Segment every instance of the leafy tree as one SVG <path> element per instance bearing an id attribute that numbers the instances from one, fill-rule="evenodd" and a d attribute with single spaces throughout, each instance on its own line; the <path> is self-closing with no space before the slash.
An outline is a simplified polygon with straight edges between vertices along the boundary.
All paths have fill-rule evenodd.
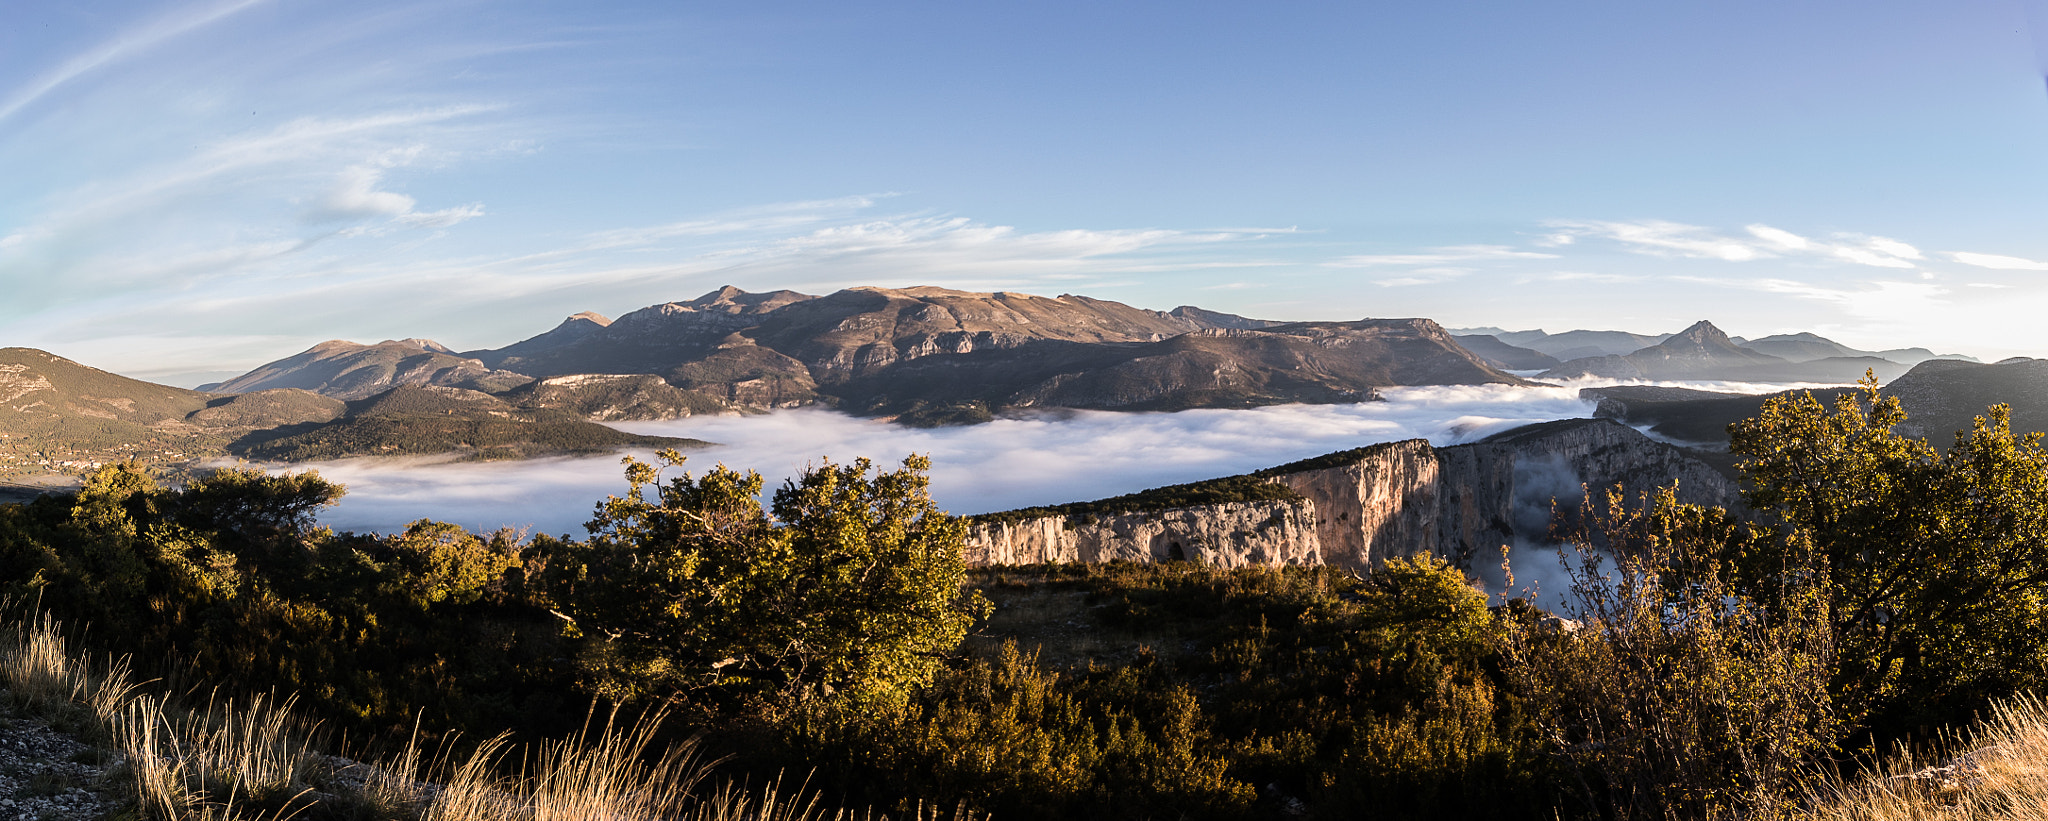
<path id="1" fill-rule="evenodd" d="M 600 504 L 585 542 L 547 540 L 544 584 L 565 618 L 588 640 L 583 663 L 595 690 L 610 697 L 759 695 L 797 698 L 843 692 L 856 700 L 895 695 L 929 679 L 986 605 L 962 588 L 964 523 L 935 508 L 928 495 L 928 459 L 912 456 L 899 471 L 875 473 L 867 460 L 812 468 L 774 494 L 774 519 L 760 506 L 761 476 L 718 467 L 698 479 L 685 472 L 661 485 L 658 467 L 626 458 L 629 492 Z M 685 459 L 670 449 L 659 454 L 664 467 L 680 467 Z"/>
<path id="2" fill-rule="evenodd" d="M 1826 616 L 1825 573 L 1803 539 L 1778 554 L 1784 562 L 1754 588 L 1731 583 L 1737 576 L 1728 559 L 1772 535 L 1753 530 L 1718 509 L 1680 505 L 1668 486 L 1640 505 L 1611 490 L 1572 540 L 1577 549 L 1564 609 L 1580 621 L 1525 625 L 1510 644 L 1511 669 L 1554 750 L 1578 778 L 1579 791 L 1597 813 L 1618 820 L 1710 817 L 1739 805 L 1755 818 L 1787 797 L 1810 758 L 1831 748 L 1839 725 L 1826 684 L 1835 649 Z"/>
<path id="3" fill-rule="evenodd" d="M 1788 533 L 1809 536 L 1829 570 L 1829 611 L 1841 650 L 1833 686 L 1844 706 L 1880 731 L 1959 719 L 1994 696 L 2048 682 L 2048 479 L 2048 457 L 2039 434 L 2014 436 L 2007 407 L 1993 406 L 1944 453 L 1895 431 L 1906 416 L 1895 398 L 1880 396 L 1874 379 L 1866 379 L 1862 390 L 1839 398 L 1831 413 L 1808 394 L 1772 399 L 1758 417 L 1731 426 L 1732 451 L 1744 457 L 1747 502 L 1774 517 Z M 1771 552 L 1756 554 L 1768 566 Z"/>

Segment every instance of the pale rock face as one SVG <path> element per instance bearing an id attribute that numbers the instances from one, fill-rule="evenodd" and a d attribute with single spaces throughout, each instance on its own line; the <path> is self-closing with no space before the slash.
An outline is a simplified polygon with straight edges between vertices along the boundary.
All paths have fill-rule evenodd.
<path id="1" fill-rule="evenodd" d="M 1323 563 L 1315 548 L 1316 514 L 1312 503 L 1271 501 L 1212 505 L 1163 511 L 1125 513 L 1073 520 L 1056 516 L 978 526 L 970 531 L 965 555 L 970 564 L 985 565 L 1122 561 L 1149 562 L 1188 560 L 1223 567 Z"/>
<path id="2" fill-rule="evenodd" d="M 41 374 L 29 372 L 27 365 L 0 365 L 0 402 L 9 402 L 31 393 L 54 390 L 52 384 Z"/>
<path id="3" fill-rule="evenodd" d="M 970 529 L 965 557 L 972 564 L 1193 560 L 1220 566 L 1328 564 L 1368 573 L 1393 558 L 1433 554 L 1467 570 L 1496 556 L 1504 545 L 1544 536 L 1552 499 L 1568 506 L 1578 504 L 1586 488 L 1600 490 L 1618 483 L 1635 492 L 1677 483 L 1680 502 L 1731 507 L 1739 501 L 1734 483 L 1704 463 L 1623 425 L 1605 420 L 1568 420 L 1525 427 L 1472 444 L 1437 449 L 1420 439 L 1369 447 L 1350 461 L 1271 476 L 1303 497 L 1295 502 L 1228 503 L 1155 512 L 1072 517 L 1050 516 L 1016 522 L 980 524 Z"/>
<path id="4" fill-rule="evenodd" d="M 1274 479 L 1312 501 L 1318 516 L 1316 534 L 1323 562 L 1355 568 L 1377 568 L 1389 558 L 1435 552 L 1439 517 L 1440 471 L 1436 451 L 1424 440 L 1409 440 L 1372 449 L 1349 465 L 1278 476 Z"/>

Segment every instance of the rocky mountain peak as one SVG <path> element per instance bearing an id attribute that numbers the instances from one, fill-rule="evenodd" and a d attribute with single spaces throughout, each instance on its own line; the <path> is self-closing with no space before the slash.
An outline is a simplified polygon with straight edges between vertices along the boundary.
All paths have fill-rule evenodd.
<path id="1" fill-rule="evenodd" d="M 1668 347 L 1691 346 L 1736 347 L 1727 335 L 1707 320 L 1702 319 L 1660 344 Z"/>
<path id="2" fill-rule="evenodd" d="M 384 340 L 371 347 L 384 347 L 388 346 L 411 349 L 417 349 L 430 352 L 452 354 L 456 353 L 454 350 L 431 339 L 415 338 L 407 338 L 398 340 Z M 365 347 L 355 346 L 351 343 L 341 343 L 353 347 Z M 321 343 L 326 346 L 334 343 Z"/>
<path id="3" fill-rule="evenodd" d="M 762 293 L 749 292 L 731 285 L 724 285 L 693 300 L 660 306 L 690 312 L 704 312 L 734 314 L 754 314 L 765 313 L 795 302 L 806 301 L 817 297 L 788 290 L 780 290 Z"/>
<path id="4" fill-rule="evenodd" d="M 601 327 L 608 326 L 612 323 L 611 319 L 595 312 L 585 311 L 570 316 L 564 321 L 564 325 L 581 322 L 591 323 Z"/>

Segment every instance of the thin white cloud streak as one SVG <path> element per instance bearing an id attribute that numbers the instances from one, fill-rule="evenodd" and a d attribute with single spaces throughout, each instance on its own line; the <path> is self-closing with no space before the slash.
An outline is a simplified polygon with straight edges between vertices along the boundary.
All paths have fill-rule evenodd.
<path id="1" fill-rule="evenodd" d="M 5 120 L 72 80 L 96 69 L 137 55 L 156 45 L 201 28 L 262 3 L 266 0 L 234 0 L 205 6 L 188 8 L 127 31 L 96 47 L 73 57 L 19 88 L 0 105 L 0 122 Z"/>
<path id="2" fill-rule="evenodd" d="M 1932 307 L 1943 304 L 1950 290 L 1938 284 L 1926 282 L 1874 281 L 1857 288 L 1834 288 L 1787 280 L 1769 278 L 1733 280 L 1678 276 L 1678 280 L 1794 296 L 1834 304 L 1851 317 L 1907 325 L 1917 319 L 1924 319 Z"/>
<path id="3" fill-rule="evenodd" d="M 1425 437 L 1438 446 L 1466 442 L 1527 423 L 1590 416 L 1593 404 L 1578 398 L 1578 388 L 1612 381 L 1586 381 L 1555 388 L 1488 386 L 1383 389 L 1387 401 L 1352 405 L 1293 405 L 1247 410 L 1200 410 L 1171 413 L 1082 412 L 998 421 L 966 428 L 912 429 L 813 408 L 764 415 L 618 424 L 635 432 L 692 437 L 722 443 L 688 454 L 687 468 L 698 474 L 718 463 L 762 472 L 772 487 L 825 458 L 844 463 L 863 456 L 890 467 L 910 453 L 927 454 L 933 461 L 933 494 L 942 507 L 963 514 L 1099 498 L 1165 485 L 1246 472 L 1317 455 L 1379 442 Z M 473 528 L 530 527 L 540 532 L 579 534 L 596 503 L 625 489 L 617 457 L 510 463 L 421 465 L 407 462 L 356 460 L 312 466 L 350 488 L 340 506 L 322 515 L 322 522 L 339 529 L 392 530 L 418 518 L 438 518 Z M 1748 392 L 1784 389 L 1788 386 L 1732 383 L 1658 383 Z"/>
<path id="4" fill-rule="evenodd" d="M 1579 282 L 1601 284 L 1621 284 L 1645 281 L 1646 277 L 1634 275 L 1582 272 L 1559 272 L 1550 274 L 1521 279 L 1519 282 Z"/>
<path id="5" fill-rule="evenodd" d="M 1337 258 L 1324 264 L 1330 267 L 1433 266 L 1449 263 L 1506 260 L 1556 259 L 1558 254 L 1520 250 L 1500 245 L 1466 245 L 1434 248 L 1420 253 L 1406 254 L 1352 255 Z"/>
<path id="6" fill-rule="evenodd" d="M 1767 225 L 1753 224 L 1745 227 L 1746 237 L 1725 235 L 1710 228 L 1661 220 L 1617 221 L 1577 220 L 1555 220 L 1544 223 L 1553 231 L 1543 242 L 1552 246 L 1576 245 L 1589 238 L 1615 242 L 1632 252 L 1655 256 L 1747 262 L 1797 256 L 1832 259 L 1864 266 L 1911 269 L 1926 257 L 1912 245 L 1890 238 L 1838 232 L 1826 240 L 1810 238 Z"/>
<path id="7" fill-rule="evenodd" d="M 2002 270 L 2048 271 L 2048 263 L 2019 257 L 1969 252 L 1956 252 L 1949 255 L 1957 262 L 1987 269 Z"/>
<path id="8" fill-rule="evenodd" d="M 1413 268 L 1400 276 L 1379 278 L 1370 280 L 1375 284 L 1385 287 L 1409 287 L 1438 284 L 1461 278 L 1475 272 L 1471 269 L 1451 267 Z"/>

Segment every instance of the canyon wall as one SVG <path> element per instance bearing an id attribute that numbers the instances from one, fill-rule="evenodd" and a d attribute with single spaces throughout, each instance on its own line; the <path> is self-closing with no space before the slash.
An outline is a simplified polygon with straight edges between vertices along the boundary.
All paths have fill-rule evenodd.
<path id="1" fill-rule="evenodd" d="M 1466 569 L 1496 557 L 1502 545 L 1543 539 L 1554 498 L 1566 507 L 1578 503 L 1585 487 L 1597 490 L 1618 484 L 1634 492 L 1677 483 L 1680 501 L 1728 507 L 1738 502 L 1733 481 L 1691 455 L 1610 420 L 1579 419 L 1528 425 L 1470 444 L 1435 449 L 1422 439 L 1388 443 L 1298 462 L 1252 475 L 1290 488 L 1300 499 L 1218 503 L 1155 511 L 990 518 L 970 529 L 967 551 L 969 563 L 998 565 L 1060 562 L 1192 560 L 1229 567 L 1257 564 L 1329 564 L 1367 572 L 1392 558 L 1432 553 Z"/>
<path id="2" fill-rule="evenodd" d="M 1256 564 L 1322 564 L 1317 548 L 1315 504 L 1305 500 L 1240 502 L 1165 510 L 1076 517 L 1052 516 L 977 525 L 971 533 L 966 554 L 969 564 L 1014 564 L 1125 561 L 1151 562 L 1185 560 L 1228 567 Z"/>

